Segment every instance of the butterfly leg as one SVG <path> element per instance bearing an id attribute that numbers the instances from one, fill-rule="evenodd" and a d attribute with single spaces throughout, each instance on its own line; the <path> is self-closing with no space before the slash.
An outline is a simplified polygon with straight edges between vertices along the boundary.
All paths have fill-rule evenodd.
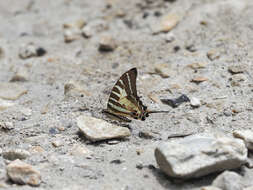
<path id="1" fill-rule="evenodd" d="M 111 112 L 107 110 L 102 110 L 102 113 L 106 114 L 108 116 L 113 119 L 115 119 L 122 122 L 131 122 L 131 120 L 123 116 L 118 115 Z"/>

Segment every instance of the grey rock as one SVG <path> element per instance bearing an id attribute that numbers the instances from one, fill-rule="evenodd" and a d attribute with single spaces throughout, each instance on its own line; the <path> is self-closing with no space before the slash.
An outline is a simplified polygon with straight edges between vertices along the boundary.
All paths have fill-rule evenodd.
<path id="1" fill-rule="evenodd" d="M 237 130 L 233 132 L 233 135 L 234 137 L 242 139 L 244 141 L 246 145 L 249 150 L 253 151 L 253 131 L 251 130 Z"/>
<path id="2" fill-rule="evenodd" d="M 120 127 L 109 123 L 103 120 L 88 116 L 82 115 L 84 116 L 79 116 L 77 119 L 77 124 L 80 130 L 84 135 L 86 138 L 93 142 L 98 141 L 109 139 L 118 138 L 122 138 L 130 136 L 130 132 L 128 128 Z"/>
<path id="3" fill-rule="evenodd" d="M 155 154 L 156 160 L 161 170 L 165 172 L 169 176 L 173 177 L 186 179 L 187 178 L 194 178 L 206 175 L 214 172 L 221 171 L 228 169 L 238 168 L 247 161 L 247 150 L 242 140 L 234 138 L 230 138 L 222 135 L 208 134 L 203 133 L 203 134 L 189 136 L 183 139 L 176 139 L 170 142 L 165 142 L 159 145 L 155 150 Z"/>
<path id="4" fill-rule="evenodd" d="M 229 79 L 231 83 L 231 86 L 240 86 L 242 82 L 246 81 L 247 79 L 245 75 L 243 74 L 236 74 L 234 75 Z"/>
<path id="5" fill-rule="evenodd" d="M 19 85 L 14 83 L 10 83 L 0 82 L 0 98 L 7 100 L 16 100 L 23 95 L 27 93 L 27 89 L 26 89 L 23 87 Z"/>
<path id="6" fill-rule="evenodd" d="M 212 185 L 216 187 L 221 188 L 223 190 L 241 190 L 243 188 L 242 177 L 236 173 L 234 172 L 229 171 L 225 171 L 217 177 L 213 182 Z"/>
<path id="7" fill-rule="evenodd" d="M 13 161 L 8 165 L 6 169 L 7 171 L 7 175 L 14 183 L 21 184 L 27 184 L 32 186 L 36 186 L 40 185 L 41 181 L 41 177 L 40 173 L 36 170 L 30 165 L 23 162 L 17 159 L 18 160 Z"/>
<path id="8" fill-rule="evenodd" d="M 79 38 L 80 38 L 81 31 L 78 29 L 65 29 L 63 34 L 64 36 L 64 41 L 67 43 L 69 43 L 78 39 Z"/>
<path id="9" fill-rule="evenodd" d="M 94 31 L 92 31 L 91 27 L 88 25 L 82 28 L 82 34 L 85 38 L 89 38 L 93 36 L 94 35 Z"/>
<path id="10" fill-rule="evenodd" d="M 4 159 L 10 160 L 14 161 L 12 160 L 20 159 L 20 160 L 28 158 L 30 155 L 31 154 L 27 151 L 22 149 L 12 149 L 8 150 L 3 150 L 2 155 Z"/>

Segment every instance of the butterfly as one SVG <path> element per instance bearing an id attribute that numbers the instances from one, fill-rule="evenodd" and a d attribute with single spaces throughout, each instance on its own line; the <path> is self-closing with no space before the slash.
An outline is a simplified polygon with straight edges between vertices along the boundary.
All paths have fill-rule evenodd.
<path id="1" fill-rule="evenodd" d="M 137 94 L 136 83 L 137 74 L 137 70 L 136 68 L 132 68 L 123 74 L 118 80 L 112 89 L 109 98 L 107 105 L 107 109 L 103 110 L 103 113 L 105 113 L 112 117 L 121 121 L 130 122 L 131 122 L 130 118 L 141 120 L 143 121 L 148 117 L 150 113 L 160 113 L 164 112 L 167 113 L 170 111 L 152 111 L 147 109 L 147 106 L 144 105 Z"/>

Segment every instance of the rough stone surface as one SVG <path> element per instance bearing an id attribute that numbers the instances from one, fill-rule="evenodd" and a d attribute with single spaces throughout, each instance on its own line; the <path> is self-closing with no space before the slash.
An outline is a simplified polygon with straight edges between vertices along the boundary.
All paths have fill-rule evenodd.
<path id="1" fill-rule="evenodd" d="M 30 154 L 28 151 L 21 149 L 13 149 L 9 150 L 4 150 L 2 154 L 3 158 L 9 160 L 13 160 L 11 161 L 18 159 L 22 160 L 27 158 L 31 155 Z"/>
<path id="2" fill-rule="evenodd" d="M 15 183 L 20 184 L 27 184 L 32 186 L 36 186 L 40 185 L 41 181 L 41 177 L 39 172 L 36 170 L 30 165 L 23 162 L 19 160 L 14 160 L 16 161 L 12 161 L 7 167 L 7 174 L 10 179 Z"/>
<path id="3" fill-rule="evenodd" d="M 130 132 L 128 128 L 120 127 L 109 123 L 103 120 L 88 116 L 87 116 L 84 115 L 77 118 L 77 123 L 80 130 L 84 135 L 86 138 L 93 142 L 98 141 L 109 139 L 118 138 L 122 138 L 130 136 Z"/>
<path id="4" fill-rule="evenodd" d="M 212 135 L 205 134 L 201 135 L 196 135 L 190 136 L 180 140 L 177 140 L 160 144 L 155 150 L 155 154 L 156 160 L 161 170 L 165 172 L 169 176 L 179 178 L 193 178 L 203 176 L 214 172 L 221 171 L 228 169 L 238 168 L 247 161 L 247 150 L 242 140 L 227 137 L 223 136 L 218 136 Z"/>
<path id="5" fill-rule="evenodd" d="M 8 83 L 0 82 L 0 98 L 8 100 L 15 100 L 22 96 L 23 95 L 27 93 L 27 90 L 23 87 L 17 84 L 12 83 Z"/>
<path id="6" fill-rule="evenodd" d="M 242 190 L 243 187 L 242 178 L 241 176 L 234 172 L 229 171 L 225 171 L 217 177 L 213 182 L 212 185 L 216 187 L 221 188 L 223 190 Z"/>
<path id="7" fill-rule="evenodd" d="M 253 151 L 253 131 L 251 130 L 237 130 L 233 132 L 233 135 L 234 137 L 242 139 L 245 143 L 247 147 L 250 151 Z"/>

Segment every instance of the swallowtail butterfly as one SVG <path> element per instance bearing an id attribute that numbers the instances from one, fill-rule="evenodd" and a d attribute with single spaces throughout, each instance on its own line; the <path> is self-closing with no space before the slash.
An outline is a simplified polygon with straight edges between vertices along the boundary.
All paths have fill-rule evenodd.
<path id="1" fill-rule="evenodd" d="M 127 118 L 131 118 L 138 119 L 144 121 L 146 117 L 148 117 L 150 113 L 159 113 L 163 112 L 168 113 L 168 111 L 151 111 L 147 109 L 147 106 L 143 105 L 142 101 L 140 99 L 137 94 L 136 83 L 137 74 L 137 70 L 136 68 L 132 68 L 121 76 L 112 89 L 109 98 L 106 110 L 103 110 L 103 112 L 121 121 L 130 122 L 131 120 Z"/>

